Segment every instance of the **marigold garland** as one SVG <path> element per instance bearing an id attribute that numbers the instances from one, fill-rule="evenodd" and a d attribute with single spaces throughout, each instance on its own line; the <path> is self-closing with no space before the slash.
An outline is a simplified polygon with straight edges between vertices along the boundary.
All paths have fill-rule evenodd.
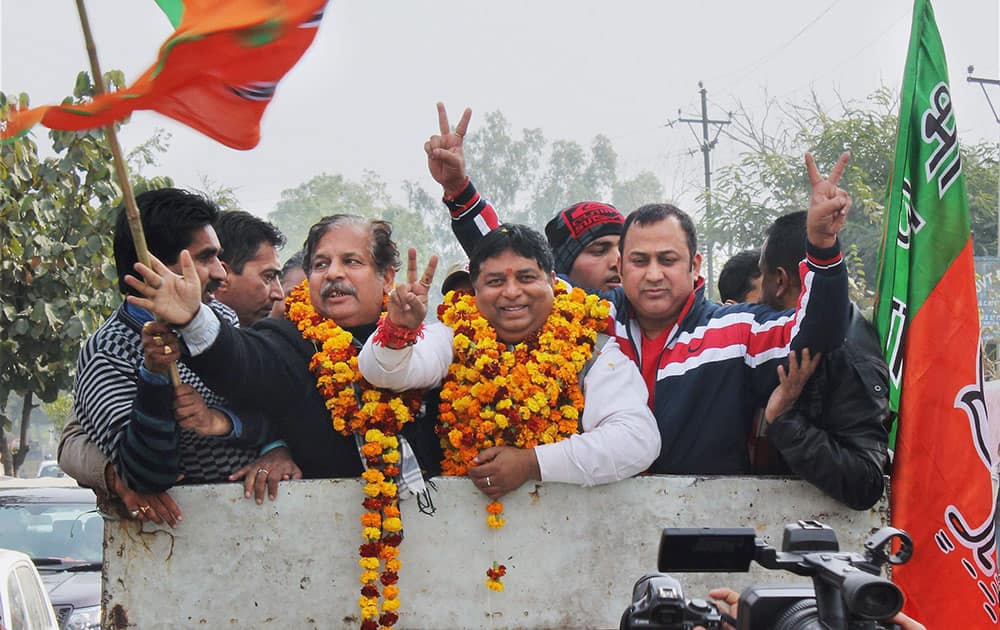
<path id="1" fill-rule="evenodd" d="M 576 288 L 569 290 L 557 285 L 551 314 L 537 334 L 511 347 L 505 345 L 477 308 L 475 296 L 449 291 L 438 311 L 439 319 L 453 330 L 454 358 L 442 389 L 437 429 L 445 456 L 442 466 L 444 475 L 465 475 L 479 451 L 492 446 L 508 445 L 525 448 L 559 441 L 577 433 L 584 402 L 578 376 L 593 354 L 598 331 L 604 329 L 610 308 L 607 302 Z M 492 529 L 503 528 L 505 521 L 502 502 L 487 504 L 487 525 Z M 499 592 L 507 568 L 495 562 L 487 572 L 487 587 Z"/>
<path id="2" fill-rule="evenodd" d="M 361 451 L 367 467 L 361 478 L 365 481 L 363 506 L 366 511 L 361 516 L 362 535 L 365 541 L 359 548 L 361 595 L 358 600 L 363 630 L 390 628 L 397 623 L 399 603 L 398 572 L 401 566 L 398 556 L 402 527 L 395 478 L 399 476 L 400 451 L 397 435 L 405 424 L 411 421 L 419 408 L 422 396 L 419 392 L 397 393 L 373 387 L 360 375 L 357 364 L 358 349 L 350 332 L 318 314 L 311 304 L 307 279 L 286 297 L 286 316 L 296 324 L 304 339 L 313 341 L 318 349 L 310 361 L 310 370 L 317 376 L 317 387 L 325 399 L 335 430 L 345 435 L 360 434 L 365 439 Z M 381 608 L 379 604 L 379 581 L 383 585 Z"/>

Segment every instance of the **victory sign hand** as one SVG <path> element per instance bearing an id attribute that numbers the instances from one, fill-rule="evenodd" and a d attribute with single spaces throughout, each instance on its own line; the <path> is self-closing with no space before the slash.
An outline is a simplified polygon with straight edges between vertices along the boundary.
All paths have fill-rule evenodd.
<path id="1" fill-rule="evenodd" d="M 445 106 L 440 101 L 437 105 L 440 134 L 431 136 L 424 146 L 428 159 L 429 170 L 433 178 L 442 186 L 445 196 L 453 198 L 465 188 L 466 177 L 464 162 L 463 139 L 466 134 L 471 116 L 471 109 L 466 108 L 454 131 L 451 131 Z"/>
<path id="2" fill-rule="evenodd" d="M 832 169 L 828 177 L 824 178 L 819 172 L 812 154 L 807 152 L 805 159 L 810 184 L 812 191 L 807 220 L 807 230 L 809 242 L 816 247 L 825 248 L 832 247 L 836 242 L 837 236 L 845 221 L 852 202 L 846 191 L 837 186 L 850 157 L 849 152 L 844 152 Z"/>
<path id="3" fill-rule="evenodd" d="M 435 254 L 431 257 L 418 283 L 417 270 L 416 249 L 411 247 L 408 251 L 407 276 L 407 282 L 396 286 L 390 294 L 388 304 L 388 318 L 394 325 L 414 330 L 420 327 L 427 313 L 428 293 L 437 267 L 438 259 Z"/>

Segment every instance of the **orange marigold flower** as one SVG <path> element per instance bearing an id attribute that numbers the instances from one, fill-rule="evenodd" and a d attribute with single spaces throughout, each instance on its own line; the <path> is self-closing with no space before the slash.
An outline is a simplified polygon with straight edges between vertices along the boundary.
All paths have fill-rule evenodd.
<path id="1" fill-rule="evenodd" d="M 491 514 L 501 514 L 503 511 L 503 506 L 502 502 L 496 501 L 489 503 L 486 507 L 487 512 Z"/>

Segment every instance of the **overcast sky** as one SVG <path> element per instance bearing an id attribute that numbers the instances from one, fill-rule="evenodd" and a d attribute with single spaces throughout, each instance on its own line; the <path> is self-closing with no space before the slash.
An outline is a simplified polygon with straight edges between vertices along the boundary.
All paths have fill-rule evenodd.
<path id="1" fill-rule="evenodd" d="M 516 129 L 540 127 L 548 140 L 572 139 L 587 145 L 597 133 L 608 135 L 618 153 L 620 178 L 648 169 L 662 180 L 669 198 L 692 210 L 702 179 L 702 162 L 693 133 L 683 125 L 665 127 L 679 112 L 699 113 L 698 80 L 708 87 L 711 116 L 721 117 L 738 102 L 760 109 L 766 94 L 783 99 L 805 99 L 813 89 L 832 104 L 835 92 L 846 98 L 863 98 L 881 85 L 899 89 L 911 22 L 912 0 L 781 0 L 690 2 L 659 0 L 527 0 L 482 2 L 469 0 L 332 0 L 314 45 L 282 83 L 263 121 L 261 145 L 246 153 L 229 149 L 154 113 L 139 112 L 121 135 L 127 151 L 161 127 L 173 134 L 170 149 L 156 173 L 170 174 L 180 186 L 199 187 L 202 176 L 234 188 L 245 209 L 264 215 L 273 209 L 282 192 L 326 171 L 357 179 L 366 168 L 380 173 L 400 201 L 402 179 L 415 179 L 434 194 L 437 189 L 427 173 L 422 144 L 436 129 L 435 101 L 443 100 L 456 120 L 463 106 L 473 107 L 472 129 L 481 115 L 499 108 Z M 0 0 L 0 87 L 7 93 L 28 92 L 34 105 L 57 102 L 71 93 L 76 73 L 88 65 L 73 0 Z M 975 65 L 977 76 L 998 78 L 998 0 L 936 0 L 935 9 L 950 68 L 953 99 L 962 141 L 997 140 L 999 127 L 979 86 L 966 82 L 966 66 Z M 130 81 L 150 65 L 171 28 L 152 0 L 89 0 L 88 7 L 103 69 L 122 68 Z M 714 160 L 720 166 L 735 157 L 733 142 L 722 139 Z M 989 94 L 1000 109 L 1000 88 Z"/>

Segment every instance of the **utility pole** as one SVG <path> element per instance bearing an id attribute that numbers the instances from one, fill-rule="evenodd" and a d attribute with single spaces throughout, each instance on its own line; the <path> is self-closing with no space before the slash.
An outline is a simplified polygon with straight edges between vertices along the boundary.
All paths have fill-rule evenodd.
<path id="1" fill-rule="evenodd" d="M 968 73 L 967 81 L 971 83 L 977 83 L 980 85 L 984 95 L 997 122 L 1000 123 L 1000 118 L 987 90 L 986 85 L 1000 86 L 1000 80 L 973 76 L 974 66 L 970 65 L 967 69 Z M 1000 208 L 998 208 L 997 250 L 997 256 L 1000 257 Z"/>
<path id="2" fill-rule="evenodd" d="M 703 154 L 705 190 L 705 223 L 710 227 L 713 211 L 711 197 L 711 163 L 710 154 L 716 143 L 723 126 L 731 123 L 731 113 L 727 120 L 713 120 L 708 118 L 707 105 L 707 90 L 700 80 L 698 84 L 701 98 L 701 118 L 684 118 L 678 109 L 678 122 L 701 125 L 702 134 L 700 139 L 695 135 L 700 144 L 700 148 Z M 713 295 L 714 278 L 713 271 L 713 254 L 714 244 L 710 229 L 704 231 L 706 241 L 703 250 L 707 259 L 706 290 L 706 297 L 711 300 Z M 709 125 L 716 125 L 715 138 L 709 139 Z"/>

